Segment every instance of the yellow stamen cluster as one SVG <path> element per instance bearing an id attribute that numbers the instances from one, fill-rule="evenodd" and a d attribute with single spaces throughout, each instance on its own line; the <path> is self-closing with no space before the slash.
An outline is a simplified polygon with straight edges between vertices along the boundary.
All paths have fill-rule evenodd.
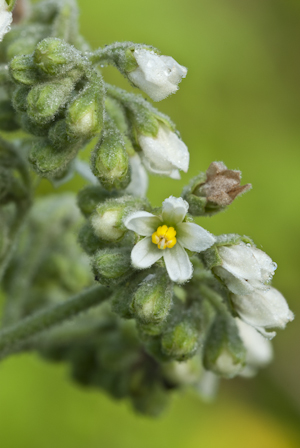
<path id="1" fill-rule="evenodd" d="M 157 245 L 159 249 L 162 249 L 171 248 L 175 245 L 177 241 L 175 236 L 176 232 L 174 228 L 172 227 L 168 227 L 165 225 L 161 226 L 159 226 L 156 231 L 152 235 L 152 242 Z"/>

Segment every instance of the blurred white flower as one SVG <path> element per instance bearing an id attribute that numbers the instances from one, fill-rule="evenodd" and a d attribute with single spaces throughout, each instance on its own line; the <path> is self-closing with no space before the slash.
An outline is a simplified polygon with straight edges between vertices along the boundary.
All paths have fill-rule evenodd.
<path id="1" fill-rule="evenodd" d="M 183 221 L 188 211 L 188 203 L 181 198 L 176 198 L 171 196 L 163 202 L 162 212 L 161 216 L 156 216 L 150 213 L 143 211 L 134 212 L 125 218 L 124 223 L 126 227 L 140 235 L 145 237 L 135 245 L 131 253 L 131 257 L 133 266 L 138 269 L 144 269 L 150 267 L 163 256 L 167 271 L 172 281 L 182 283 L 186 281 L 192 277 L 193 268 L 188 255 L 184 249 L 186 249 L 196 252 L 200 252 L 205 250 L 214 244 L 215 240 L 214 236 L 197 224 Z"/>
<path id="2" fill-rule="evenodd" d="M 159 127 L 158 134 L 154 137 L 141 134 L 138 135 L 138 140 L 143 152 L 142 159 L 147 170 L 151 173 L 167 176 L 178 179 L 180 177 L 178 169 L 187 172 L 189 165 L 189 154 L 188 149 L 184 142 L 173 132 L 165 125 L 161 124 Z"/>
<path id="3" fill-rule="evenodd" d="M 238 374 L 245 377 L 250 377 L 254 376 L 259 368 L 264 367 L 272 361 L 273 357 L 273 348 L 271 343 L 255 330 L 252 326 L 245 323 L 238 318 L 235 318 L 237 324 L 240 336 L 246 349 L 246 365 L 243 370 Z"/>
<path id="4" fill-rule="evenodd" d="M 219 246 L 218 249 L 219 254 L 222 260 L 222 265 L 213 268 L 214 273 L 223 280 L 229 290 L 235 294 L 243 295 L 244 294 L 250 294 L 258 289 L 262 290 L 266 290 L 270 287 L 265 285 L 271 280 L 277 266 L 267 254 L 257 248 L 243 242 L 238 244 L 229 246 Z"/>
<path id="5" fill-rule="evenodd" d="M 149 95 L 152 100 L 157 101 L 161 101 L 172 93 L 176 92 L 178 88 L 178 85 L 182 78 L 186 76 L 188 70 L 183 66 L 179 65 L 172 57 L 166 56 L 161 56 L 152 51 L 144 49 L 135 49 L 133 54 L 138 65 L 136 69 L 128 73 L 128 77 L 133 84 Z"/>
<path id="6" fill-rule="evenodd" d="M 8 6 L 5 0 L 0 0 L 0 42 L 1 42 L 5 34 L 9 32 L 10 30 L 10 26 L 12 22 L 13 18 L 12 16 L 12 12 L 8 11 Z"/>
<path id="7" fill-rule="evenodd" d="M 240 295 L 232 294 L 231 297 L 235 310 L 243 321 L 255 328 L 266 337 L 271 338 L 275 336 L 276 332 L 268 332 L 265 330 L 272 328 L 285 328 L 286 324 L 294 319 L 294 314 L 291 312 L 285 299 L 281 293 L 276 288 L 271 287 L 266 291 L 256 290 L 249 294 L 245 295 Z"/>

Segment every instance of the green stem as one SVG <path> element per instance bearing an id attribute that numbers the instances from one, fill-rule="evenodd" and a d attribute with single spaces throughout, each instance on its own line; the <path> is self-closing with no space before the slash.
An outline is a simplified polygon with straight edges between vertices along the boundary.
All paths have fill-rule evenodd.
<path id="1" fill-rule="evenodd" d="M 223 297 L 207 285 L 201 284 L 199 288 L 201 294 L 210 301 L 210 302 L 214 307 L 219 312 L 224 315 L 226 315 L 230 314 L 230 312 L 224 301 Z"/>
<path id="2" fill-rule="evenodd" d="M 131 42 L 117 42 L 102 48 L 98 49 L 92 53 L 88 54 L 88 59 L 92 64 L 111 65 L 115 65 L 116 63 L 115 59 L 120 53 L 125 51 L 128 47 L 133 47 L 135 44 Z"/>
<path id="3" fill-rule="evenodd" d="M 111 293 L 110 289 L 102 286 L 94 286 L 72 297 L 65 302 L 40 311 L 26 318 L 13 326 L 3 329 L 0 333 L 0 359 L 5 357 L 19 350 L 22 345 L 27 342 L 30 338 L 67 320 L 92 307 L 100 304 L 108 298 Z"/>

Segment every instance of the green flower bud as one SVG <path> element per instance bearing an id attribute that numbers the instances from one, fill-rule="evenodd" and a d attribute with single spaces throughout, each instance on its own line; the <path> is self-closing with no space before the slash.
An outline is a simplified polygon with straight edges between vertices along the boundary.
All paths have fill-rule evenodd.
<path id="1" fill-rule="evenodd" d="M 118 241 L 124 236 L 128 229 L 124 226 L 123 219 L 128 213 L 139 210 L 144 210 L 147 205 L 145 201 L 141 199 L 133 198 L 130 196 L 125 196 L 120 198 L 107 200 L 104 204 L 99 204 L 95 211 L 91 217 L 91 221 L 95 234 L 102 239 L 108 241 Z"/>
<path id="2" fill-rule="evenodd" d="M 97 279 L 101 284 L 109 286 L 112 285 L 117 284 L 123 281 L 133 272 L 133 268 L 131 268 L 131 263 L 130 250 L 123 249 L 105 249 L 97 252 L 93 258 L 92 264 L 95 275 Z"/>
<path id="3" fill-rule="evenodd" d="M 30 88 L 26 86 L 22 85 L 18 86 L 17 86 L 13 93 L 12 98 L 12 103 L 14 108 L 19 112 L 26 112 L 27 108 L 27 97 L 30 90 Z"/>
<path id="4" fill-rule="evenodd" d="M 106 246 L 106 242 L 105 242 L 95 235 L 94 231 L 90 223 L 88 222 L 84 224 L 84 225 L 80 230 L 79 232 L 78 239 L 80 245 L 85 252 L 89 255 L 94 255 L 98 250 L 103 248 Z"/>
<path id="5" fill-rule="evenodd" d="M 48 75 L 53 76 L 63 75 L 73 68 L 76 63 L 80 62 L 80 53 L 73 47 L 61 40 L 56 38 L 49 37 L 40 42 L 37 46 L 33 55 L 33 59 L 36 65 L 44 72 Z"/>
<path id="6" fill-rule="evenodd" d="M 14 57 L 10 63 L 9 67 L 11 76 L 15 82 L 29 86 L 34 85 L 41 81 L 41 76 L 37 68 L 34 63 L 31 55 L 24 56 L 18 56 Z"/>
<path id="7" fill-rule="evenodd" d="M 104 201 L 109 198 L 118 196 L 118 192 L 109 192 L 101 187 L 100 185 L 94 186 L 88 186 L 83 189 L 78 193 L 77 198 L 77 203 L 82 213 L 85 217 L 89 217 L 95 210 L 96 207 L 99 203 Z"/>
<path id="8" fill-rule="evenodd" d="M 20 127 L 16 120 L 16 113 L 14 109 L 11 104 L 11 100 L 3 100 L 5 101 L 0 101 L 0 130 L 8 132 L 15 131 L 19 129 Z"/>
<path id="9" fill-rule="evenodd" d="M 170 359 L 174 359 L 180 361 L 185 360 L 193 356 L 198 348 L 199 344 L 199 332 L 194 323 L 189 320 L 191 319 L 184 318 L 182 321 L 177 323 L 169 329 L 163 335 L 161 341 L 162 350 Z"/>
<path id="10" fill-rule="evenodd" d="M 131 307 L 133 315 L 138 319 L 144 323 L 157 324 L 166 319 L 170 309 L 172 301 L 172 283 L 164 270 L 156 272 L 155 274 L 150 274 L 145 278 L 136 291 L 134 295 Z"/>
<path id="11" fill-rule="evenodd" d="M 50 122 L 68 100 L 72 91 L 74 86 L 72 78 L 64 78 L 63 80 L 41 84 L 32 88 L 27 97 L 28 108 L 27 112 L 30 119 L 40 124 L 42 124 Z"/>
<path id="12" fill-rule="evenodd" d="M 92 167 L 94 175 L 98 178 L 104 187 L 109 190 L 114 189 L 123 189 L 127 187 L 130 182 L 129 167 L 129 161 L 124 142 L 121 135 L 117 129 L 112 127 L 105 130 L 99 143 L 95 149 L 92 158 Z"/>
<path id="13" fill-rule="evenodd" d="M 26 113 L 20 113 L 18 118 L 22 129 L 29 133 L 39 137 L 46 137 L 48 134 L 50 127 L 52 123 L 44 124 L 39 124 L 31 120 Z"/>
<path id="14" fill-rule="evenodd" d="M 76 146 L 68 146 L 63 149 L 57 149 L 53 147 L 47 139 L 41 139 L 33 146 L 29 155 L 29 160 L 32 164 L 37 173 L 42 176 L 49 176 L 54 175 L 64 170 L 68 164 L 76 155 L 78 151 L 79 147 L 75 145 Z"/>
<path id="15" fill-rule="evenodd" d="M 208 333 L 204 348 L 203 360 L 205 368 L 225 377 L 230 378 L 234 376 L 240 372 L 244 366 L 245 362 L 246 351 L 239 334 L 237 326 L 234 320 L 230 315 L 218 314 Z"/>
<path id="16" fill-rule="evenodd" d="M 101 132 L 103 125 L 103 113 L 104 109 L 103 102 L 104 101 L 103 94 L 103 86 L 99 80 L 95 82 L 88 82 L 84 88 L 71 102 L 66 113 L 66 121 L 69 134 L 77 136 L 83 136 L 87 138 L 90 138 Z"/>
<path id="17" fill-rule="evenodd" d="M 64 150 L 64 148 L 69 147 L 74 144 L 79 140 L 75 138 L 70 136 L 67 132 L 67 128 L 65 120 L 61 120 L 57 121 L 54 125 L 50 127 L 48 135 L 48 138 L 52 146 L 58 149 Z"/>

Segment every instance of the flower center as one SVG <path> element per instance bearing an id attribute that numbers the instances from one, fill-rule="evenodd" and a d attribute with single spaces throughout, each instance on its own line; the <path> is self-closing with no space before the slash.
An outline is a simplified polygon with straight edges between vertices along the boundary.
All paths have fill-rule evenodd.
<path id="1" fill-rule="evenodd" d="M 165 225 L 161 226 L 159 226 L 156 231 L 152 235 L 152 242 L 157 245 L 159 249 L 163 250 L 167 248 L 171 248 L 175 245 L 177 241 L 175 236 L 176 232 L 174 228 L 172 227 L 168 227 Z"/>

